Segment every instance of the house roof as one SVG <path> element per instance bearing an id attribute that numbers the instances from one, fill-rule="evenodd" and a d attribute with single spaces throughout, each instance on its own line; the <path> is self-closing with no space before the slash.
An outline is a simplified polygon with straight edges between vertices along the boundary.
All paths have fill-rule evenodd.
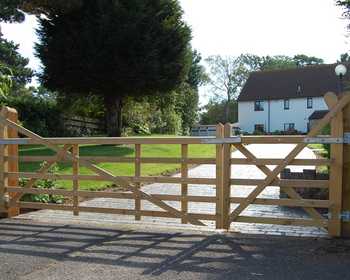
<path id="1" fill-rule="evenodd" d="M 318 110 L 316 111 L 315 111 L 310 115 L 309 120 L 318 120 L 323 119 L 325 115 L 330 111 L 326 110 Z"/>
<path id="2" fill-rule="evenodd" d="M 335 74 L 335 68 L 336 64 L 325 64 L 323 65 L 308 66 L 301 68 L 253 72 L 249 77 L 239 96 L 238 101 L 270 100 L 277 99 L 283 99 L 309 97 L 316 97 L 323 96 L 327 91 L 339 92 L 339 79 Z M 344 82 L 350 80 L 350 72 L 349 70 L 344 78 Z"/>

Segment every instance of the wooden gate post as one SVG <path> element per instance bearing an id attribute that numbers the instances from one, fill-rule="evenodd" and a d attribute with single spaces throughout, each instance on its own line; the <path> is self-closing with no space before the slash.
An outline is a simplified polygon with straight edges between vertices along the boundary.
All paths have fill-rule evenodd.
<path id="1" fill-rule="evenodd" d="M 224 215 L 223 220 L 223 227 L 225 230 L 229 230 L 230 226 L 229 216 L 230 214 L 230 207 L 231 185 L 231 144 L 224 144 L 223 159 L 223 211 Z M 224 129 L 224 138 L 228 138 L 232 137 L 232 126 L 230 123 L 226 123 Z"/>
<path id="2" fill-rule="evenodd" d="M 342 212 L 344 213 L 348 211 L 350 211 L 350 144 L 345 144 L 343 150 L 343 178 L 342 205 Z M 350 104 L 349 104 L 344 108 L 343 113 L 343 125 L 344 133 L 350 133 Z M 345 221 L 343 218 L 342 225 L 342 236 L 349 237 L 350 237 L 350 221 Z"/>
<path id="3" fill-rule="evenodd" d="M 217 198 L 216 203 L 216 228 L 221 229 L 228 230 L 230 226 L 229 218 L 230 210 L 230 200 L 231 178 L 231 144 L 217 144 L 216 151 L 216 178 L 217 182 L 216 189 L 216 194 Z M 230 124 L 226 124 L 224 127 L 222 124 L 218 124 L 216 128 L 216 138 L 226 138 L 231 137 L 232 133 L 232 129 Z"/>
<path id="4" fill-rule="evenodd" d="M 223 148 L 223 144 L 217 144 L 216 147 L 216 229 L 223 229 L 223 216 L 224 214 L 222 210 L 223 200 Z M 225 137 L 224 136 L 224 127 L 221 123 L 216 126 L 216 138 L 220 139 Z"/>
<path id="5" fill-rule="evenodd" d="M 1 145 L 0 154 L 1 175 L 0 179 L 1 183 L 0 187 L 1 191 L 0 192 L 1 200 L 5 202 L 6 191 L 6 187 L 18 187 L 19 183 L 19 178 L 10 178 L 6 179 L 4 172 L 18 172 L 19 168 L 18 159 L 18 145 Z M 7 107 L 3 107 L 1 111 L 1 115 L 6 118 L 14 122 L 18 123 L 18 114 L 16 110 L 12 108 Z M 7 127 L 1 126 L 0 129 L 0 138 L 18 138 L 18 133 L 15 129 Z M 7 209 L 7 217 L 13 217 L 19 215 L 20 211 L 19 207 L 11 207 Z M 13 193 L 9 196 L 12 197 L 16 195 L 16 193 Z"/>

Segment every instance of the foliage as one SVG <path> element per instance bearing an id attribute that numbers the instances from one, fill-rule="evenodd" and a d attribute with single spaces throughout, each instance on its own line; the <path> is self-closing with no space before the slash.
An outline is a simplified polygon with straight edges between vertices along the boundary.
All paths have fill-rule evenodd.
<path id="1" fill-rule="evenodd" d="M 28 67 L 29 60 L 21 56 L 18 51 L 19 46 L 10 41 L 0 37 L 0 63 L 3 68 L 7 69 L 6 71 L 11 73 L 12 86 L 12 90 L 15 91 L 24 86 L 28 83 L 30 83 L 33 76 L 33 71 Z M 9 75 L 9 73 L 6 74 Z"/>
<path id="2" fill-rule="evenodd" d="M 11 69 L 1 64 L 0 65 L 0 97 L 5 99 L 10 92 L 11 87 L 12 89 L 12 78 L 11 80 L 12 73 Z"/>
<path id="3" fill-rule="evenodd" d="M 225 101 L 215 100 L 211 99 L 209 103 L 202 108 L 203 111 L 200 116 L 200 124 L 207 125 L 211 125 L 219 123 L 225 123 L 226 121 L 225 110 L 226 103 Z M 238 105 L 237 101 L 232 100 L 229 105 L 230 107 L 230 112 L 232 112 L 229 116 L 228 120 L 227 121 L 231 123 L 234 123 L 238 121 Z"/>
<path id="4" fill-rule="evenodd" d="M 27 0 L 0 0 L 0 21 L 11 22 L 23 22 L 25 19 L 25 13 L 40 15 L 43 14 L 45 15 L 52 14 L 64 13 L 80 7 L 83 0 Z"/>
<path id="5" fill-rule="evenodd" d="M 42 136 L 47 137 L 53 137 L 62 136 L 64 133 L 64 126 L 62 116 L 62 111 L 57 106 L 56 101 L 37 96 L 31 91 L 23 88 L 17 96 L 10 95 L 5 99 L 2 100 L 3 103 L 10 107 L 16 108 L 19 115 L 19 119 L 26 128 Z"/>
<path id="6" fill-rule="evenodd" d="M 46 18 L 40 19 L 39 42 L 36 47 L 36 51 L 44 66 L 41 80 L 49 89 L 71 95 L 78 95 L 82 96 L 91 94 L 103 97 L 105 104 L 110 136 L 119 136 L 121 132 L 121 113 L 125 96 L 135 96 L 150 95 L 169 92 L 179 86 L 185 78 L 189 70 L 191 55 L 190 47 L 191 31 L 182 19 L 182 11 L 178 2 L 174 0 L 141 1 L 135 0 L 125 0 L 115 1 L 103 0 L 99 1 L 85 0 L 79 9 L 74 9 L 64 14 L 49 13 Z"/>
<path id="7" fill-rule="evenodd" d="M 27 201 L 41 203 L 51 203 L 60 204 L 64 203 L 64 197 L 60 195 L 40 194 L 27 194 L 22 197 L 22 201 Z M 51 180 L 46 179 L 42 180 L 38 180 L 34 187 L 40 189 L 56 189 L 57 187 L 56 180 Z M 52 174 L 60 172 L 59 171 L 59 169 L 57 165 L 53 165 L 48 172 Z M 28 181 L 28 179 L 20 179 L 19 184 L 21 188 L 25 187 L 25 186 Z M 41 166 L 43 166 L 44 162 Z"/>
<path id="8" fill-rule="evenodd" d="M 223 96 L 225 97 L 226 103 L 224 111 L 225 113 L 225 122 L 229 122 L 228 121 L 230 114 L 230 105 L 231 101 L 237 99 L 239 93 L 245 82 L 248 77 L 249 73 L 244 65 L 244 62 L 241 58 L 243 57 L 222 57 L 218 55 L 215 56 L 211 56 L 206 59 L 207 64 L 208 63 L 210 71 L 210 83 L 213 93 L 215 93 L 217 99 Z"/>

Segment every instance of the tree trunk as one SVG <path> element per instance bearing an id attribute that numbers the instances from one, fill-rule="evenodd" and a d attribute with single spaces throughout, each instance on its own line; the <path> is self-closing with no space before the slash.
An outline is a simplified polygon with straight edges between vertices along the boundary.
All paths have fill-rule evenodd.
<path id="1" fill-rule="evenodd" d="M 106 96 L 104 99 L 105 103 L 106 115 L 106 121 L 107 133 L 109 137 L 121 137 L 122 133 L 122 99 L 120 96 L 112 95 L 110 96 Z"/>
<path id="2" fill-rule="evenodd" d="M 229 105 L 230 107 L 230 100 L 228 99 L 225 105 L 225 122 L 228 123 L 229 121 L 230 109 Z"/>

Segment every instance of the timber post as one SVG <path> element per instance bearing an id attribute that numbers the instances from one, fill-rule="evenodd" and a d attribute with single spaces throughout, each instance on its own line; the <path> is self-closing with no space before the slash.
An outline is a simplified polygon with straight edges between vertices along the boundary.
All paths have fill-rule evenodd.
<path id="1" fill-rule="evenodd" d="M 349 213 L 350 209 L 350 145 L 345 143 L 343 150 L 343 179 L 342 186 L 343 184 L 342 193 L 342 213 Z M 345 135 L 350 132 L 350 103 L 343 109 L 343 127 Z M 350 221 L 343 219 L 342 222 L 342 236 L 346 237 L 350 237 Z"/>
<path id="2" fill-rule="evenodd" d="M 230 226 L 229 216 L 230 212 L 231 180 L 231 144 L 224 144 L 223 153 L 223 206 L 222 204 L 224 216 L 223 217 L 223 227 L 225 230 L 229 230 Z M 232 137 L 232 126 L 230 123 L 226 123 L 224 127 L 224 138 L 228 138 Z"/>
<path id="3" fill-rule="evenodd" d="M 223 207 L 222 207 L 224 199 L 223 194 L 223 144 L 217 144 L 216 147 L 216 229 L 223 229 L 224 219 Z M 224 125 L 220 123 L 216 127 L 216 138 L 220 139 L 225 137 L 224 136 Z"/>
<path id="4" fill-rule="evenodd" d="M 1 206 L 5 211 L 7 217 L 13 217 L 19 215 L 20 211 L 19 207 L 8 207 L 7 203 L 8 197 L 6 190 L 7 187 L 19 187 L 19 178 L 7 178 L 5 175 L 6 172 L 19 172 L 18 155 L 18 145 L 8 145 L 2 144 L 0 148 L 0 163 L 1 167 L 0 172 L 0 196 Z M 1 111 L 1 116 L 13 122 L 18 123 L 18 114 L 16 110 L 12 108 L 7 107 L 3 107 Z M 18 138 L 18 132 L 14 129 L 0 124 L 0 138 L 4 139 L 9 138 Z M 11 193 L 9 199 L 17 194 L 16 193 Z"/>

